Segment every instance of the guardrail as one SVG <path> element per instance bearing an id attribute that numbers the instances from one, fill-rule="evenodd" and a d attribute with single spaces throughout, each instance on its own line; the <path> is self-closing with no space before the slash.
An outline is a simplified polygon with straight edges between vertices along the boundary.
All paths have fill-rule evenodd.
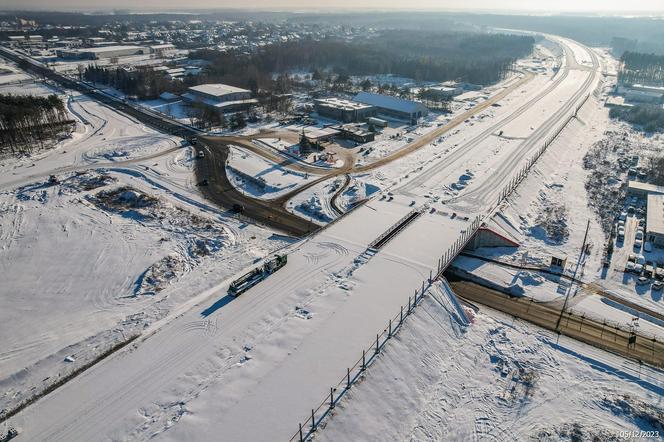
<path id="1" fill-rule="evenodd" d="M 530 170 L 539 159 L 546 151 L 551 144 L 557 139 L 560 134 L 567 126 L 572 119 L 576 117 L 579 111 L 585 104 L 591 95 L 589 93 L 576 107 L 575 109 L 565 120 L 559 127 L 544 143 L 517 173 L 503 189 L 500 193 L 496 206 L 489 212 L 491 212 L 497 208 L 502 202 L 506 198 L 514 191 L 527 175 Z"/>
<path id="2" fill-rule="evenodd" d="M 415 219 L 421 215 L 422 208 L 418 209 L 415 209 L 411 211 L 404 216 L 391 226 L 384 232 L 371 242 L 368 246 L 369 249 L 378 249 L 387 242 Z"/>
<path id="3" fill-rule="evenodd" d="M 433 283 L 440 278 L 447 267 L 459 252 L 472 238 L 481 225 L 484 217 L 480 215 L 475 218 L 457 240 L 439 259 L 434 274 L 434 268 L 430 272 L 430 276 L 414 291 L 414 295 L 408 297 L 407 304 L 402 305 L 399 312 L 388 321 L 386 328 L 376 335 L 376 339 L 362 350 L 362 355 L 336 384 L 330 387 L 329 393 L 316 408 L 311 409 L 311 414 L 305 421 L 299 424 L 298 431 L 291 437 L 290 441 L 305 441 L 310 439 L 320 425 L 330 414 L 339 402 L 362 377 L 369 366 L 374 362 L 389 340 L 399 332 L 404 322 L 422 300 Z M 413 210 L 394 225 L 398 225 L 417 211 Z"/>

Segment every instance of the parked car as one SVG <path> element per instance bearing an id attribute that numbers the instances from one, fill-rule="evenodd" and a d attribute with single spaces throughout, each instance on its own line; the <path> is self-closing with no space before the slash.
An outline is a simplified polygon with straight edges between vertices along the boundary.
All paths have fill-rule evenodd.
<path id="1" fill-rule="evenodd" d="M 636 262 L 636 255 L 632 253 L 633 254 L 629 254 L 628 259 L 628 261 L 635 262 Z"/>
<path id="2" fill-rule="evenodd" d="M 625 272 L 633 272 L 635 267 L 635 263 L 631 261 L 627 261 L 626 265 L 625 266 Z"/>
<path id="3" fill-rule="evenodd" d="M 648 284 L 649 280 L 649 279 L 643 276 L 642 276 L 637 279 L 637 285 L 644 285 Z"/>
<path id="4" fill-rule="evenodd" d="M 644 256 L 640 254 L 638 256 L 637 254 L 636 261 L 634 261 L 638 264 L 644 265 L 646 262 L 646 260 Z"/>
<path id="5" fill-rule="evenodd" d="M 651 278 L 652 277 L 654 273 L 654 269 L 652 265 L 646 265 L 645 268 L 644 275 L 649 278 Z"/>
<path id="6" fill-rule="evenodd" d="M 641 230 L 637 230 L 636 233 L 635 238 L 642 241 L 644 236 L 644 232 Z"/>
<path id="7" fill-rule="evenodd" d="M 627 217 L 627 212 L 621 212 L 621 214 L 619 216 L 619 220 L 625 221 Z"/>
<path id="8" fill-rule="evenodd" d="M 643 265 L 641 264 L 635 264 L 634 269 L 634 273 L 638 274 L 642 274 L 641 273 L 643 269 Z"/>
<path id="9" fill-rule="evenodd" d="M 644 251 L 649 253 L 652 252 L 652 244 L 650 242 L 646 241 L 645 243 L 644 241 L 643 249 Z"/>
<path id="10" fill-rule="evenodd" d="M 655 278 L 659 280 L 664 280 L 664 268 L 660 268 L 662 267 L 655 269 Z"/>
<path id="11" fill-rule="evenodd" d="M 657 291 L 662 290 L 664 287 L 664 282 L 657 280 L 652 285 L 652 290 Z"/>

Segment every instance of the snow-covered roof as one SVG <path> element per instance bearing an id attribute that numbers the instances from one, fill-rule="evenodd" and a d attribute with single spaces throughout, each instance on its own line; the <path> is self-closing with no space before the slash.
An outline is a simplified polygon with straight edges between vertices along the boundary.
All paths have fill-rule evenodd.
<path id="1" fill-rule="evenodd" d="M 654 233 L 660 235 L 664 235 L 664 195 L 660 194 L 648 194 L 647 217 L 646 227 L 649 233 Z"/>
<path id="2" fill-rule="evenodd" d="M 245 89 L 223 84 L 205 84 L 201 85 L 195 86 L 189 88 L 190 91 L 192 91 L 212 96 L 219 97 L 233 93 L 249 93 L 250 91 Z"/>
<path id="3" fill-rule="evenodd" d="M 360 92 L 354 97 L 354 101 L 386 109 L 407 113 L 412 113 L 420 111 L 425 112 L 429 110 L 422 104 L 418 102 L 406 100 L 390 96 L 365 92 Z"/>
<path id="4" fill-rule="evenodd" d="M 628 192 L 644 193 L 651 194 L 664 194 L 664 186 L 659 186 L 647 183 L 631 180 L 628 183 Z"/>

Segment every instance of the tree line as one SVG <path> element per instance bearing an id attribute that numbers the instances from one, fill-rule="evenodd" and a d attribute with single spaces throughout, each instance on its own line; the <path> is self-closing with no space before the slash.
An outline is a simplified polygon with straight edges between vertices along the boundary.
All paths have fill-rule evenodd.
<path id="1" fill-rule="evenodd" d="M 625 52 L 620 59 L 619 81 L 624 84 L 632 84 L 636 83 L 657 86 L 664 86 L 664 55 L 649 54 L 634 52 Z"/>
<path id="2" fill-rule="evenodd" d="M 73 122 L 69 117 L 63 102 L 57 95 L 50 95 L 46 97 L 10 95 L 0 94 L 0 153 L 32 153 L 36 147 L 43 148 L 46 142 L 68 135 L 71 131 Z"/>
<path id="3" fill-rule="evenodd" d="M 107 68 L 94 65 L 88 65 L 82 73 L 82 78 L 90 82 L 102 84 L 110 86 L 122 92 L 126 95 L 135 97 L 139 99 L 156 99 L 164 92 L 184 92 L 188 86 L 197 84 L 192 76 L 187 76 L 184 81 L 175 81 L 169 80 L 162 72 L 154 71 L 151 67 L 139 68 L 129 71 L 122 68 Z"/>
<path id="4" fill-rule="evenodd" d="M 501 80 L 513 67 L 516 60 L 531 53 L 534 43 L 533 37 L 508 35 L 428 32 L 393 30 L 363 41 L 348 41 L 332 38 L 317 40 L 311 38 L 269 46 L 253 54 L 241 54 L 230 51 L 200 50 L 190 54 L 191 58 L 205 59 L 211 62 L 206 74 L 209 80 L 232 84 L 255 90 L 273 87 L 272 73 L 278 73 L 296 69 L 331 69 L 340 74 L 357 75 L 392 74 L 409 77 L 419 81 L 437 81 L 458 80 L 487 85 Z"/>
<path id="5" fill-rule="evenodd" d="M 649 105 L 637 105 L 627 109 L 617 108 L 612 108 L 610 112 L 610 117 L 620 119 L 629 123 L 640 127 L 647 132 L 654 132 L 664 130 L 664 110 L 661 106 Z"/>

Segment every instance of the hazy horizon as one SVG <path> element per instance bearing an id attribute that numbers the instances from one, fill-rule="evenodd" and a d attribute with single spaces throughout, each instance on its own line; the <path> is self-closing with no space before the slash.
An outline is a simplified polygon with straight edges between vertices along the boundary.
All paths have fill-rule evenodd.
<path id="1" fill-rule="evenodd" d="M 256 0 L 248 2 L 239 7 L 236 1 L 222 0 L 190 0 L 184 9 L 181 0 L 143 0 L 138 6 L 134 0 L 116 0 L 112 2 L 97 0 L 8 0 L 4 5 L 0 6 L 0 10 L 83 11 L 87 12 L 96 11 L 101 12 L 122 9 L 138 12 L 177 12 L 232 9 L 237 10 L 283 10 L 329 11 L 352 10 L 428 10 L 478 12 L 525 13 L 570 13 L 644 15 L 664 13 L 664 2 L 660 0 L 631 0 L 627 9 L 624 0 L 559 0 L 554 3 L 529 0 L 503 0 L 499 2 L 488 0 L 412 0 L 407 8 L 403 8 L 403 2 L 395 0 L 337 0 L 326 6 L 317 5 L 313 6 L 309 0 Z"/>

